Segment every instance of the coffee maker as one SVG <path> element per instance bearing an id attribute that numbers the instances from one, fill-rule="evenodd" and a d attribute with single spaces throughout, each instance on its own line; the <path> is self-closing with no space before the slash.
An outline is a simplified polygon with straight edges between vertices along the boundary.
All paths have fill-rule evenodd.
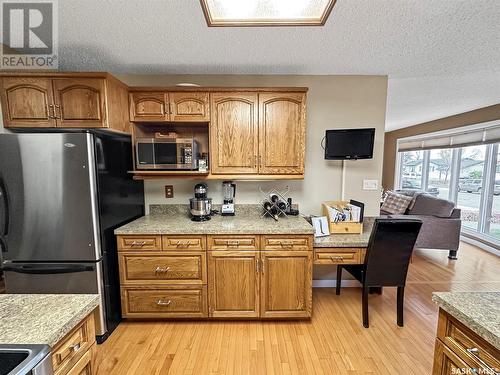
<path id="1" fill-rule="evenodd" d="M 190 199 L 190 211 L 192 216 L 191 220 L 200 222 L 210 220 L 211 216 L 212 199 L 207 197 L 207 184 L 200 183 L 195 185 L 194 192 L 195 197 Z"/>
<path id="2" fill-rule="evenodd" d="M 222 183 L 223 201 L 221 212 L 221 216 L 235 216 L 235 207 L 234 200 L 236 189 L 236 185 L 231 181 L 225 181 Z"/>

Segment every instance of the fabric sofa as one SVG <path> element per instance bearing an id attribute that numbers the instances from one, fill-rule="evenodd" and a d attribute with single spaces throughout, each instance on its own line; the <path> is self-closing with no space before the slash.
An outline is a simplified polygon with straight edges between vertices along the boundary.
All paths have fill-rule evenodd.
<path id="1" fill-rule="evenodd" d="M 404 215 L 396 215 L 380 210 L 380 216 L 389 216 L 393 218 L 419 218 L 423 223 L 415 247 L 417 248 L 436 249 L 449 250 L 449 259 L 457 259 L 457 252 L 460 240 L 461 220 L 461 213 L 460 209 L 456 208 L 453 202 L 435 197 L 422 192 L 400 190 L 394 192 L 401 194 L 414 197 Z"/>

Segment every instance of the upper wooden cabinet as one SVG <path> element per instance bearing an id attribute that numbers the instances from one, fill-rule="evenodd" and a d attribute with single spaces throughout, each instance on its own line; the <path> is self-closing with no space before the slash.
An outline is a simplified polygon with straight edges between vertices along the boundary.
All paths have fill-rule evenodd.
<path id="1" fill-rule="evenodd" d="M 54 96 L 54 114 L 57 119 L 59 127 L 81 127 L 96 128 L 103 127 L 105 117 L 104 80 L 100 79 L 81 79 L 64 78 L 53 80 Z"/>
<path id="2" fill-rule="evenodd" d="M 209 104 L 209 95 L 205 92 L 169 92 L 170 120 L 173 121 L 200 122 L 206 122 L 210 121 Z"/>
<path id="3" fill-rule="evenodd" d="M 211 93 L 211 125 L 210 134 L 211 168 L 212 174 L 258 174 L 258 97 L 257 93 L 239 93 Z"/>
<path id="4" fill-rule="evenodd" d="M 129 96 L 130 121 L 139 122 L 163 122 L 167 121 L 190 122 L 207 122 L 210 120 L 209 109 L 209 95 L 205 92 L 166 92 L 132 91 Z"/>
<path id="5" fill-rule="evenodd" d="M 168 97 L 167 93 L 161 92 L 134 92 L 130 94 L 130 104 L 129 102 L 130 118 L 131 121 L 141 121 L 145 122 L 152 121 L 152 122 L 165 121 L 169 121 L 168 101 Z"/>
<path id="6" fill-rule="evenodd" d="M 264 174 L 304 174 L 304 168 L 305 136 L 305 94 L 297 93 L 261 93 L 259 96 L 259 173 Z"/>
<path id="7" fill-rule="evenodd" d="M 305 134 L 306 120 L 305 115 L 306 101 L 306 94 L 302 92 L 235 92 L 231 93 L 211 93 L 211 131 L 210 140 L 211 162 L 211 173 L 215 175 L 276 175 L 287 176 L 304 175 Z"/>
<path id="8" fill-rule="evenodd" d="M 0 93 L 5 127 L 56 127 L 56 122 L 53 113 L 53 102 L 52 80 L 48 78 L 13 77 L 11 78 L 3 78 Z"/>
<path id="9" fill-rule="evenodd" d="M 71 128 L 106 128 L 122 132 L 130 132 L 127 111 L 127 87 L 111 75 L 104 73 L 33 73 L 17 74 L 4 73 L 1 79 L 0 95 L 5 128 L 37 127 L 42 128 L 52 127 Z"/>

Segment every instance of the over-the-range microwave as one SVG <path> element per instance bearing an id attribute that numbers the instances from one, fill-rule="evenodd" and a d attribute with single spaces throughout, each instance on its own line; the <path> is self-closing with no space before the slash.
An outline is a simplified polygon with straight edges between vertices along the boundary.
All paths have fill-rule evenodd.
<path id="1" fill-rule="evenodd" d="M 191 138 L 138 138 L 136 141 L 136 165 L 137 169 L 145 170 L 152 169 L 156 170 L 160 169 L 167 170 L 193 170 L 197 169 L 197 159 L 199 146 L 197 141 Z"/>

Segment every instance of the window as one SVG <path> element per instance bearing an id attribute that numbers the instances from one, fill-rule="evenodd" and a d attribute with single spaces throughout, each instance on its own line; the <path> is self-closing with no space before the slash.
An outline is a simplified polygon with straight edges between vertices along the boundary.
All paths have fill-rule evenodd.
<path id="1" fill-rule="evenodd" d="M 429 157 L 429 164 L 427 181 L 428 181 L 427 187 L 425 190 L 429 193 L 444 199 L 449 199 L 450 191 L 452 156 L 452 149 L 439 149 L 435 150 L 431 150 Z"/>
<path id="2" fill-rule="evenodd" d="M 491 171 L 488 182 L 490 191 L 488 195 L 491 199 L 486 199 L 485 210 L 484 232 L 489 236 L 493 237 L 496 241 L 500 241 L 500 154 L 499 156 L 500 149 L 499 144 L 492 145 L 491 153 L 492 157 L 491 166 Z"/>
<path id="3" fill-rule="evenodd" d="M 500 245 L 500 143 L 483 144 L 452 148 L 435 148 L 428 150 L 405 151 L 399 153 L 399 167 L 397 188 L 401 189 L 425 191 L 429 194 L 455 202 L 456 206 L 461 209 L 462 231 L 468 235 L 486 240 Z"/>
<path id="4" fill-rule="evenodd" d="M 462 148 L 461 153 L 459 174 L 458 195 L 456 202 L 457 206 L 461 211 L 462 225 L 477 231 L 479 223 L 479 213 L 481 205 L 481 200 L 484 189 L 483 188 L 484 184 L 483 180 L 485 165 L 486 145 L 472 146 Z"/>
<path id="5" fill-rule="evenodd" d="M 422 189 L 422 180 L 423 158 L 424 151 L 410 151 L 408 152 L 403 152 L 402 155 L 401 170 L 401 174 L 400 185 L 402 189 Z"/>

